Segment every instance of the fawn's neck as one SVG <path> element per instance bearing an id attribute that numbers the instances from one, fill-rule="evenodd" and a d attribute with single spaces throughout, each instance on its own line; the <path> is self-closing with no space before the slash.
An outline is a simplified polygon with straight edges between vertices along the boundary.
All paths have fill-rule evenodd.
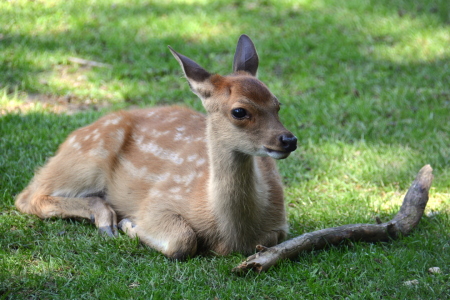
<path id="1" fill-rule="evenodd" d="M 260 173 L 254 157 L 246 154 L 241 153 L 231 150 L 218 139 L 210 133 L 208 127 L 208 146 L 210 171 L 208 200 L 212 208 L 220 235 L 225 240 L 236 249 L 241 245 L 249 242 L 258 235 L 259 224 L 261 217 L 261 212 L 266 205 L 267 201 L 267 188 Z"/>

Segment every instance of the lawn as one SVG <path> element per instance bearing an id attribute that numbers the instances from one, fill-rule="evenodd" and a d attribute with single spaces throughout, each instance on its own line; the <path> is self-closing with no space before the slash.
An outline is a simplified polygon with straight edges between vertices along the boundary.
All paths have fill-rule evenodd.
<path id="1" fill-rule="evenodd" d="M 425 1 L 415 0 L 265 0 L 259 1 L 209 0 L 107 0 L 41 1 L 10 0 L 0 2 L 0 299 L 447 299 L 450 295 L 450 3 L 446 0 Z M 259 77 L 283 103 L 280 116 L 287 128 L 299 138 L 299 148 L 289 158 L 277 163 L 284 180 L 291 237 L 314 230 L 354 223 L 374 223 L 377 216 L 385 222 L 395 215 L 408 188 L 420 168 L 431 163 L 435 175 L 425 216 L 411 235 L 388 243 L 348 243 L 325 250 L 301 254 L 296 260 L 283 262 L 266 273 L 237 276 L 230 271 L 246 257 L 239 254 L 222 257 L 196 257 L 185 262 L 175 262 L 123 235 L 113 239 L 98 235 L 96 228 L 87 221 L 51 219 L 45 220 L 19 213 L 13 205 L 15 195 L 25 187 L 36 169 L 46 161 L 70 132 L 113 110 L 160 105 L 182 104 L 204 112 L 199 100 L 191 93 L 178 65 L 166 45 L 194 59 L 208 70 L 222 74 L 230 73 L 236 41 L 241 33 L 249 35 L 255 43 L 260 59 Z M 77 59 L 98 62 L 100 66 L 79 63 Z M 440 267 L 441 273 L 429 274 L 430 267 Z"/>

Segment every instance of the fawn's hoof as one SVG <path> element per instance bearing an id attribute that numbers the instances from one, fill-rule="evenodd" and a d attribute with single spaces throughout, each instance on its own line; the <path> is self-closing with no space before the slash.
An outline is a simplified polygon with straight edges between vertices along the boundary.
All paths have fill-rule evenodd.
<path id="1" fill-rule="evenodd" d="M 130 236 L 134 236 L 136 235 L 135 230 L 136 225 L 129 219 L 125 218 L 126 219 L 122 219 L 118 224 L 118 228 L 122 231 Z"/>

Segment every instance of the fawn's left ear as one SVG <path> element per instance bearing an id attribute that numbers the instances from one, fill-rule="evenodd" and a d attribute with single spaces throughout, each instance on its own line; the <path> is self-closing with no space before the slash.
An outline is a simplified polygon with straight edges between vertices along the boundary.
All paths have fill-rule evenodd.
<path id="1" fill-rule="evenodd" d="M 211 74 L 194 61 L 187 57 L 183 55 L 178 53 L 169 46 L 168 46 L 170 51 L 177 60 L 182 68 L 185 75 L 187 79 L 192 91 L 196 94 L 203 100 L 209 98 L 214 88 L 210 81 Z"/>
<path id="2" fill-rule="evenodd" d="M 250 38 L 246 35 L 241 35 L 238 41 L 234 58 L 233 67 L 233 72 L 244 71 L 249 73 L 255 77 L 257 72 L 259 60 L 256 49 L 253 43 Z"/>

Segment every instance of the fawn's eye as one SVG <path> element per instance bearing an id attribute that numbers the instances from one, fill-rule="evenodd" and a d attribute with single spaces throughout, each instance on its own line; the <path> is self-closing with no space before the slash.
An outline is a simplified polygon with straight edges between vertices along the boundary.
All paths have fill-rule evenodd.
<path id="1" fill-rule="evenodd" d="M 246 117 L 248 115 L 246 110 L 242 108 L 236 108 L 231 111 L 232 116 L 236 119 L 242 119 Z"/>

